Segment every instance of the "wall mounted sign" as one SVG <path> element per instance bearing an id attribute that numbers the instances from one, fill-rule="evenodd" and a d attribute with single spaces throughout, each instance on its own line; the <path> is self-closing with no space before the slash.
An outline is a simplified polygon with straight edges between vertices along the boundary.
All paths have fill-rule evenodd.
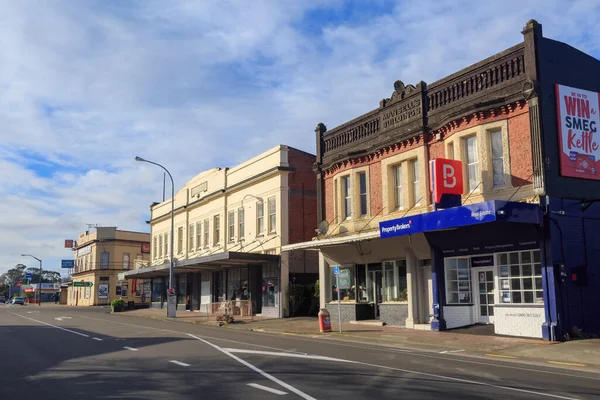
<path id="1" fill-rule="evenodd" d="M 441 158 L 437 158 L 430 161 L 430 190 L 433 195 L 433 199 L 436 209 L 443 208 L 457 207 L 461 205 L 461 196 L 464 191 L 464 186 L 462 168 L 462 162 L 458 160 L 445 159 Z"/>
<path id="2" fill-rule="evenodd" d="M 600 125 L 599 105 L 600 101 L 600 94 L 595 92 L 560 85 L 556 85 L 556 95 L 560 156 L 560 172 L 562 176 L 573 177 L 587 179 L 600 180 L 599 170 L 600 166 L 600 136 L 598 132 Z"/>

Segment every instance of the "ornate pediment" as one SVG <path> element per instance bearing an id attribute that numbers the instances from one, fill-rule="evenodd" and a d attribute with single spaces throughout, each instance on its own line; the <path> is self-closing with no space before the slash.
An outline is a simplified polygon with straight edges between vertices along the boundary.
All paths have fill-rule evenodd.
<path id="1" fill-rule="evenodd" d="M 386 98 L 382 100 L 381 105 L 383 107 L 388 104 L 397 102 L 402 100 L 414 92 L 418 90 L 415 86 L 410 84 L 406 85 L 400 80 L 396 80 L 394 83 L 394 91 L 390 98 Z"/>

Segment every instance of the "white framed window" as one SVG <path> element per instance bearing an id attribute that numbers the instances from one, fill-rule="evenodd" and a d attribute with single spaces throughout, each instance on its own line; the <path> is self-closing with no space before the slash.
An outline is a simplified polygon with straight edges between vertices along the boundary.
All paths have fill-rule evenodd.
<path id="1" fill-rule="evenodd" d="M 412 187 L 411 188 L 412 201 L 412 205 L 420 205 L 421 196 L 419 186 L 420 182 L 419 181 L 419 172 L 418 159 L 414 159 L 409 161 L 410 166 L 411 178 Z"/>
<path id="2" fill-rule="evenodd" d="M 194 247 L 194 239 L 195 235 L 194 226 L 193 224 L 190 224 L 188 228 L 189 229 L 188 236 L 188 251 L 191 251 Z"/>
<path id="3" fill-rule="evenodd" d="M 163 249 L 164 235 L 160 235 L 158 239 L 159 243 L 159 247 L 158 251 L 159 257 L 163 257 L 165 253 L 163 253 Z"/>
<path id="4" fill-rule="evenodd" d="M 235 239 L 235 212 L 233 211 L 229 211 L 228 214 L 228 229 L 229 241 L 234 243 Z"/>
<path id="5" fill-rule="evenodd" d="M 466 159 L 466 172 L 469 191 L 473 191 L 478 187 L 479 183 L 479 175 L 478 158 L 477 141 L 477 137 L 474 135 L 464 139 Z"/>
<path id="6" fill-rule="evenodd" d="M 180 254 L 183 252 L 183 227 L 179 227 L 178 230 L 178 242 L 177 253 Z"/>
<path id="7" fill-rule="evenodd" d="M 213 230 L 214 228 L 213 237 L 213 245 L 215 246 L 219 244 L 220 242 L 220 215 L 215 215 L 213 218 Z"/>
<path id="8" fill-rule="evenodd" d="M 156 235 L 153 239 L 153 258 L 156 259 L 158 258 L 158 244 L 157 246 L 158 241 L 158 237 Z"/>
<path id="9" fill-rule="evenodd" d="M 392 167 L 393 178 L 394 196 L 394 206 L 396 210 L 400 210 L 404 208 L 403 196 L 402 177 L 402 166 L 403 165 L 399 164 Z"/>
<path id="10" fill-rule="evenodd" d="M 204 248 L 208 248 L 209 246 L 209 242 L 210 226 L 210 222 L 208 218 L 204 220 Z"/>
<path id="11" fill-rule="evenodd" d="M 500 297 L 502 303 L 528 304 L 537 303 L 543 303 L 543 287 L 541 262 L 539 250 L 529 250 L 525 251 L 496 254 L 496 260 L 498 267 L 498 273 Z"/>
<path id="12" fill-rule="evenodd" d="M 277 232 L 276 231 L 276 197 L 272 197 L 268 199 L 268 225 L 269 233 Z"/>
<path id="13" fill-rule="evenodd" d="M 382 264 L 382 271 L 383 275 L 382 279 L 383 299 L 384 302 L 408 302 L 407 287 L 407 273 L 406 260 L 396 260 L 394 261 L 384 261 Z"/>
<path id="14" fill-rule="evenodd" d="M 124 253 L 123 256 L 123 269 L 130 269 L 130 253 Z"/>
<path id="15" fill-rule="evenodd" d="M 163 256 L 166 257 L 169 255 L 169 244 L 170 246 L 169 239 L 169 235 L 170 234 L 166 233 L 163 235 L 164 241 L 164 252 Z"/>
<path id="16" fill-rule="evenodd" d="M 358 172 L 359 190 L 359 198 L 360 216 L 363 217 L 368 214 L 367 181 L 365 172 Z"/>
<path id="17" fill-rule="evenodd" d="M 502 137 L 502 131 L 498 129 L 489 132 L 491 154 L 492 166 L 492 188 L 500 188 L 505 186 L 504 159 Z"/>
<path id="18" fill-rule="evenodd" d="M 446 304 L 472 304 L 472 296 L 470 262 L 468 257 L 459 257 L 457 258 L 448 258 L 444 259 L 446 283 Z"/>
<path id="19" fill-rule="evenodd" d="M 344 219 L 350 219 L 352 206 L 351 205 L 351 185 L 350 176 L 341 177 L 342 185 L 343 209 L 343 213 Z"/>
<path id="20" fill-rule="evenodd" d="M 121 297 L 128 297 L 128 291 L 129 293 L 128 287 L 129 289 L 128 281 L 123 281 L 121 284 Z"/>
<path id="21" fill-rule="evenodd" d="M 196 248 L 199 249 L 201 248 L 201 237 L 202 239 L 201 233 L 202 231 L 201 226 L 201 222 L 197 222 L 196 225 Z"/>
<path id="22" fill-rule="evenodd" d="M 239 209 L 238 212 L 238 240 L 243 240 L 245 235 L 245 213 L 244 209 Z"/>
<path id="23" fill-rule="evenodd" d="M 447 158 L 450 159 L 454 159 L 454 144 L 455 143 L 451 142 L 447 144 Z"/>
<path id="24" fill-rule="evenodd" d="M 264 203 L 262 202 L 258 202 L 257 205 L 257 235 L 263 234 L 264 230 Z"/>

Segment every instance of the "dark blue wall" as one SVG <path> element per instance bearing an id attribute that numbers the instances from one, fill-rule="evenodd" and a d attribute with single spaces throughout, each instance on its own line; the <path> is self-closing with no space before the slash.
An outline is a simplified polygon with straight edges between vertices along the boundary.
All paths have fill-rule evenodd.
<path id="1" fill-rule="evenodd" d="M 547 216 L 548 220 L 547 227 L 550 238 L 549 248 L 546 254 L 548 260 L 552 265 L 556 299 L 556 311 L 558 322 L 558 339 L 563 338 L 566 333 L 571 333 L 571 328 L 575 326 L 585 333 L 600 334 L 600 204 L 594 204 L 584 211 L 585 204 L 579 201 L 554 198 L 550 198 Z M 577 281 L 574 280 L 573 274 L 577 274 Z"/>

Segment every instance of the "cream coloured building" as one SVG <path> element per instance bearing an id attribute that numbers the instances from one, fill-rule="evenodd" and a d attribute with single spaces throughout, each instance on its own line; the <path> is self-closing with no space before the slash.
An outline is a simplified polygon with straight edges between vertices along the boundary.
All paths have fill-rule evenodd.
<path id="1" fill-rule="evenodd" d="M 300 251 L 280 256 L 280 246 L 310 239 L 314 233 L 316 214 L 316 183 L 312 169 L 315 156 L 282 144 L 232 168 L 214 168 L 200 173 L 176 192 L 174 202 L 174 229 L 175 287 L 179 310 L 199 310 L 205 305 L 226 300 L 243 300 L 251 302 L 253 314 L 281 317 L 288 313 L 287 290 L 290 278 L 299 283 L 315 282 L 318 272 L 318 259 L 315 254 Z M 163 307 L 168 283 L 171 222 L 171 199 L 151 205 L 151 266 L 126 273 L 127 278 L 152 278 L 152 307 Z"/>
<path id="2" fill-rule="evenodd" d="M 98 227 L 92 232 L 88 231 L 80 234 L 73 249 L 74 259 L 74 267 L 71 272 L 72 281 L 67 290 L 67 305 L 86 306 L 109 305 L 113 300 L 121 298 L 127 302 L 142 303 L 144 299 L 149 304 L 150 286 L 142 280 L 126 279 L 122 276 L 123 272 L 138 268 L 148 263 L 150 259 L 150 235 L 146 233 L 117 230 L 115 227 Z M 91 283 L 93 286 L 75 286 L 76 282 Z"/>

